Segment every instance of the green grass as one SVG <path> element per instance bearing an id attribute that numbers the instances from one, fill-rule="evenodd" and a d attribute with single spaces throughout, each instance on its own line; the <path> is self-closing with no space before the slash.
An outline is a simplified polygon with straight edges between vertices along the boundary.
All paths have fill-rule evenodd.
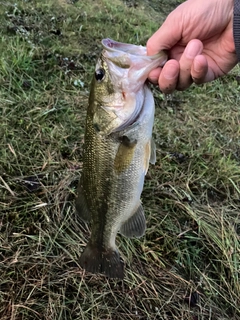
<path id="1" fill-rule="evenodd" d="M 97 57 L 101 49 L 101 39 L 108 37 L 124 42 L 144 44 L 150 35 L 157 29 L 164 18 L 180 1 L 106 1 L 14 1 L 0 2 L 1 35 L 0 40 L 0 240 L 0 314 L 1 320 L 58 319 L 122 319 L 207 320 L 240 319 L 240 244 L 240 154 L 239 67 L 235 68 L 228 76 L 211 83 L 165 96 L 153 87 L 156 104 L 154 135 L 157 147 L 157 162 L 148 172 L 142 197 L 147 219 L 147 231 L 144 238 L 131 240 L 118 236 L 117 242 L 126 263 L 126 275 L 124 281 L 106 280 L 103 276 L 86 274 L 78 265 L 78 259 L 90 235 L 88 227 L 80 222 L 74 210 L 75 193 L 82 166 L 82 149 L 85 117 L 89 92 L 89 84 Z"/>

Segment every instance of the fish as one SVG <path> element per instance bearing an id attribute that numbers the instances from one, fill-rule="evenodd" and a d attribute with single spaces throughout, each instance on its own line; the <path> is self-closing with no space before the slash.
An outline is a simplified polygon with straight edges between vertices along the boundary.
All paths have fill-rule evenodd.
<path id="1" fill-rule="evenodd" d="M 124 279 L 124 262 L 119 252 L 115 242 L 118 232 L 128 238 L 144 236 L 146 227 L 146 221 L 142 204 L 140 199 L 144 183 L 144 178 L 148 170 L 149 163 L 155 163 L 156 158 L 154 145 L 152 138 L 152 131 L 154 120 L 154 97 L 146 81 L 150 71 L 159 66 L 163 66 L 167 60 L 167 54 L 163 51 L 153 56 L 147 56 L 146 47 L 137 45 L 118 42 L 108 38 L 102 40 L 102 51 L 97 61 L 93 78 L 91 84 L 86 120 L 83 153 L 83 166 L 77 189 L 76 204 L 76 210 L 82 221 L 90 222 L 91 230 L 90 238 L 79 259 L 80 266 L 88 272 L 104 274 L 108 278 Z"/>

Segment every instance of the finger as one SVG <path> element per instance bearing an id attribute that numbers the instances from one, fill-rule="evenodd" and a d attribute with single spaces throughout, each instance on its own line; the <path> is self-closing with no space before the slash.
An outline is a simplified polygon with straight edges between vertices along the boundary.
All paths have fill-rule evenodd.
<path id="1" fill-rule="evenodd" d="M 191 75 L 194 82 L 194 83 L 199 84 L 205 83 L 211 81 L 215 79 L 215 75 L 208 65 L 208 62 L 205 56 L 201 55 L 197 55 L 199 56 L 196 56 L 193 62 L 191 70 Z"/>
<path id="2" fill-rule="evenodd" d="M 149 55 L 153 55 L 161 51 L 162 50 L 166 50 L 170 49 L 181 39 L 182 35 L 181 29 L 179 27 L 178 21 L 180 21 L 179 15 L 176 12 L 174 16 L 171 12 L 160 28 L 151 36 L 147 42 L 146 46 L 147 48 L 147 54 Z"/>
<path id="3" fill-rule="evenodd" d="M 191 76 L 191 72 L 192 66 L 194 59 L 196 56 L 201 54 L 203 49 L 203 45 L 201 41 L 196 39 L 189 41 L 181 57 L 179 62 L 180 66 L 180 71 L 179 76 L 178 83 L 176 87 L 179 90 L 183 90 L 189 87 L 193 81 Z"/>
<path id="4" fill-rule="evenodd" d="M 159 67 L 151 71 L 148 77 L 149 81 L 154 84 L 157 85 L 158 83 L 158 81 L 162 68 Z"/>
<path id="5" fill-rule="evenodd" d="M 173 92 L 175 89 L 178 82 L 178 79 L 180 68 L 178 61 L 174 60 L 170 60 L 168 61 L 167 61 L 162 70 L 159 76 L 158 82 L 160 90 L 164 93 L 168 94 Z"/>

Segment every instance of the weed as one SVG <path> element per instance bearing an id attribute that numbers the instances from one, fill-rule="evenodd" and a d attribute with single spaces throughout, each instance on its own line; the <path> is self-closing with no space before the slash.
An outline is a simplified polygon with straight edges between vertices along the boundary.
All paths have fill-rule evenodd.
<path id="1" fill-rule="evenodd" d="M 117 242 L 126 263 L 126 275 L 124 281 L 108 280 L 102 276 L 87 274 L 78 266 L 78 259 L 89 237 L 89 227 L 81 223 L 74 210 L 75 191 L 81 170 L 83 135 L 90 81 L 97 57 L 101 49 L 100 40 L 108 37 L 120 41 L 144 45 L 149 36 L 156 30 L 167 14 L 179 1 L 73 1 L 0 1 L 1 38 L 0 43 L 0 174 L 0 316 L 2 320 L 17 319 L 115 319 L 163 319 L 206 320 L 240 319 L 239 298 L 240 294 L 239 275 L 240 267 L 239 254 L 240 220 L 239 117 L 239 66 L 223 78 L 211 83 L 194 87 L 184 92 L 178 92 L 166 97 L 153 87 L 156 104 L 154 136 L 157 147 L 157 162 L 148 172 L 142 197 L 147 219 L 147 231 L 144 238 L 131 240 L 118 236 Z"/>

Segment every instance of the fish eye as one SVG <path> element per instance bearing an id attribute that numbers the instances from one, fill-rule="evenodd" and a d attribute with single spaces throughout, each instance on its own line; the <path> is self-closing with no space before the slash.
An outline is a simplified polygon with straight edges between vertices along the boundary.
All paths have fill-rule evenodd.
<path id="1" fill-rule="evenodd" d="M 102 81 L 104 78 L 105 74 L 105 70 L 102 68 L 100 68 L 96 70 L 95 73 L 95 77 L 98 82 Z"/>

